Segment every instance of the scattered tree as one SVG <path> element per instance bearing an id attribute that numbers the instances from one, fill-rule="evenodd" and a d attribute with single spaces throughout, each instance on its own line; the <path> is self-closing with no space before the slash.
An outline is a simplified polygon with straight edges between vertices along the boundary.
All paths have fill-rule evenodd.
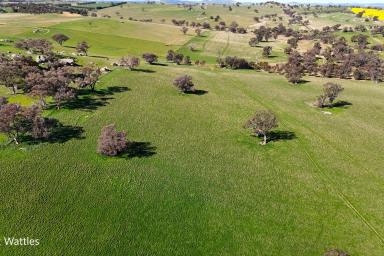
<path id="1" fill-rule="evenodd" d="M 83 41 L 79 43 L 78 43 L 76 48 L 76 52 L 77 50 L 78 54 L 82 54 L 87 55 L 88 53 L 88 51 L 90 47 L 87 42 Z"/>
<path id="2" fill-rule="evenodd" d="M 127 149 L 128 143 L 125 132 L 120 132 L 116 131 L 116 128 L 114 124 L 111 124 L 106 126 L 102 128 L 101 133 L 98 139 L 98 143 L 97 152 L 103 155 L 108 156 L 116 156 L 122 153 Z"/>
<path id="3" fill-rule="evenodd" d="M 173 85 L 180 91 L 185 93 L 186 92 L 192 92 L 196 89 L 194 89 L 194 84 L 192 81 L 192 77 L 188 75 L 182 75 L 178 77 L 173 81 Z"/>
<path id="4" fill-rule="evenodd" d="M 64 42 L 70 39 L 69 38 L 69 37 L 63 34 L 59 33 L 54 35 L 53 34 L 52 39 L 55 41 L 59 44 L 62 45 L 63 43 Z"/>
<path id="5" fill-rule="evenodd" d="M 272 49 L 272 47 L 270 46 L 265 46 L 267 47 L 263 47 L 263 54 L 262 52 L 263 57 L 267 58 L 271 55 Z"/>
<path id="6" fill-rule="evenodd" d="M 140 59 L 136 57 L 132 56 L 128 56 L 126 57 L 122 57 L 120 60 L 120 66 L 126 67 L 130 70 L 132 70 L 138 66 L 139 66 L 140 62 Z"/>
<path id="7" fill-rule="evenodd" d="M 142 56 L 145 61 L 149 64 L 153 64 L 153 63 L 157 62 L 158 58 L 158 56 L 152 53 L 144 53 Z"/>
<path id="8" fill-rule="evenodd" d="M 275 128 L 279 125 L 278 124 L 277 118 L 274 113 L 268 110 L 260 110 L 255 113 L 255 115 L 245 124 L 245 128 L 247 128 L 251 129 L 253 133 L 257 136 L 263 135 L 263 141 L 259 144 L 264 145 L 267 143 L 267 136 L 271 129 Z"/>

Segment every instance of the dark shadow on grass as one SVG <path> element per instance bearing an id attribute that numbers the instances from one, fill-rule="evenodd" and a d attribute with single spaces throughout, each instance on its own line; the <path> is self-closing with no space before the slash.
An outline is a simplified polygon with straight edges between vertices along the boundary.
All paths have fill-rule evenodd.
<path id="1" fill-rule="evenodd" d="M 88 89 L 82 89 L 78 91 L 78 97 L 63 103 L 61 106 L 62 109 L 80 109 L 92 111 L 97 109 L 101 107 L 105 106 L 110 103 L 107 101 L 114 99 L 114 97 L 110 97 L 115 94 L 129 91 L 129 87 L 119 86 L 110 86 L 110 87 L 94 90 Z M 55 108 L 55 105 L 50 106 L 51 109 Z"/>
<path id="2" fill-rule="evenodd" d="M 198 90 L 190 91 L 186 91 L 185 94 L 190 94 L 197 95 L 199 96 L 204 95 L 208 93 L 209 92 L 205 90 L 201 90 L 197 89 Z"/>
<path id="3" fill-rule="evenodd" d="M 339 108 L 337 107 L 341 108 L 353 105 L 352 103 L 345 101 L 339 101 L 334 103 L 329 107 Z"/>
<path id="4" fill-rule="evenodd" d="M 273 55 L 271 55 L 266 58 L 269 58 L 274 59 L 272 58 L 277 58 L 279 56 Z"/>
<path id="5" fill-rule="evenodd" d="M 131 71 L 141 72 L 148 73 L 154 73 L 157 71 L 146 69 L 132 69 Z"/>
<path id="6" fill-rule="evenodd" d="M 275 131 L 271 131 L 268 135 L 268 141 L 272 141 L 289 140 L 296 139 L 297 137 L 295 133 L 294 132 L 286 131 L 282 131 L 279 130 Z"/>
<path id="7" fill-rule="evenodd" d="M 109 58 L 105 56 L 94 55 L 90 55 L 89 57 L 98 58 L 109 60 Z"/>
<path id="8" fill-rule="evenodd" d="M 35 139 L 30 136 L 25 136 L 21 141 L 31 145 L 33 144 L 46 143 L 64 143 L 70 140 L 75 139 L 84 139 L 85 137 L 83 136 L 84 130 L 82 127 L 78 126 L 64 125 L 55 119 L 49 119 L 49 122 L 54 126 L 51 131 L 50 135 L 46 138 L 39 139 Z"/>
<path id="9" fill-rule="evenodd" d="M 159 66 L 168 66 L 168 64 L 160 63 L 153 63 L 150 65 Z"/>
<path id="10" fill-rule="evenodd" d="M 151 143 L 149 142 L 129 142 L 128 145 L 127 150 L 118 157 L 127 158 L 132 158 L 136 157 L 140 158 L 144 157 L 148 157 L 152 156 L 156 154 L 155 149 L 156 151 L 156 147 L 151 145 Z"/>
<path id="11" fill-rule="evenodd" d="M 67 45 L 63 47 L 68 48 L 76 49 L 76 47 L 74 46 L 67 46 Z"/>

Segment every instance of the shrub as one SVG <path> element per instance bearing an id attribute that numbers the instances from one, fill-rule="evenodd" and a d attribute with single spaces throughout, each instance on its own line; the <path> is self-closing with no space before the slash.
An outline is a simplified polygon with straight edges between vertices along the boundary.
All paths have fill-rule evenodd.
<path id="1" fill-rule="evenodd" d="M 152 64 L 156 62 L 157 62 L 158 58 L 158 56 L 152 53 L 144 53 L 142 56 L 145 61 L 150 64 Z"/>
<path id="2" fill-rule="evenodd" d="M 178 77 L 173 81 L 173 85 L 180 91 L 185 93 L 186 92 L 193 92 L 194 90 L 194 85 L 192 81 L 192 77 L 188 75 L 183 75 Z"/>
<path id="3" fill-rule="evenodd" d="M 98 145 L 97 152 L 103 155 L 108 156 L 116 156 L 120 154 L 126 150 L 127 148 L 128 143 L 126 139 L 126 133 L 124 132 L 120 132 L 116 131 L 116 128 L 114 124 L 111 124 L 106 126 L 102 128 L 101 133 L 98 139 Z"/>
<path id="4" fill-rule="evenodd" d="M 128 56 L 126 57 L 122 57 L 120 60 L 120 66 L 126 67 L 130 70 L 132 70 L 138 66 L 139 66 L 140 62 L 140 59 L 136 57 L 132 56 Z"/>

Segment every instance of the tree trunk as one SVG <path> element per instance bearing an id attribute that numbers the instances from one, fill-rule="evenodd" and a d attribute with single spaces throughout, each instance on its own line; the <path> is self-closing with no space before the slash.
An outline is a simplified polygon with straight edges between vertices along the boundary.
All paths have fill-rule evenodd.
<path id="1" fill-rule="evenodd" d="M 12 88 L 13 95 L 16 95 L 17 89 L 17 85 L 13 85 Z"/>
<path id="2" fill-rule="evenodd" d="M 263 137 L 263 141 L 259 143 L 262 145 L 266 145 L 267 141 L 267 138 L 266 133 L 262 133 Z"/>
<path id="3" fill-rule="evenodd" d="M 46 103 L 43 97 L 41 97 L 39 101 L 40 104 L 42 108 L 45 108 L 46 107 Z"/>

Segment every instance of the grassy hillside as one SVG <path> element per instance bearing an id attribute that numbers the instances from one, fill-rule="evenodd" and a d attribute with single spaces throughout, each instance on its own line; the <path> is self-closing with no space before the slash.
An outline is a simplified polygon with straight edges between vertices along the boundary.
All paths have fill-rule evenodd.
<path id="1" fill-rule="evenodd" d="M 224 21 L 229 24 L 233 21 L 237 21 L 242 26 L 248 26 L 254 23 L 253 17 L 268 14 L 282 14 L 282 9 L 275 6 L 266 6 L 250 5 L 249 10 L 247 5 L 236 7 L 232 6 L 232 10 L 230 11 L 228 6 L 218 5 L 211 5 L 204 7 L 204 9 L 199 6 L 195 6 L 190 10 L 181 6 L 173 5 L 161 5 L 157 4 L 153 5 L 131 4 L 131 3 L 125 5 L 104 9 L 97 12 L 101 15 L 109 15 L 113 18 L 118 18 L 122 17 L 125 19 L 131 17 L 135 19 L 151 19 L 155 22 L 160 23 L 164 19 L 166 23 L 171 23 L 172 19 L 180 20 L 178 19 L 203 23 L 204 22 L 208 22 L 213 25 L 217 23 L 210 19 L 210 15 L 216 17 L 218 14 L 221 18 L 220 21 Z M 258 13 L 254 12 L 255 8 L 260 12 Z"/>
<path id="2" fill-rule="evenodd" d="M 328 248 L 347 248 L 352 255 L 363 255 L 368 247 L 371 255 L 381 255 L 383 226 L 382 219 L 382 162 L 380 137 L 384 123 L 381 113 L 384 107 L 382 88 L 366 82 L 342 82 L 346 89 L 342 99 L 353 103 L 348 107 L 335 109 L 332 115 L 326 115 L 308 105 L 320 91 L 321 80 L 316 78 L 299 87 L 289 85 L 282 77 L 263 73 L 226 71 L 220 72 L 171 66 L 165 67 L 147 66 L 153 73 L 117 70 L 103 78 L 97 95 L 82 99 L 75 109 L 47 112 L 51 116 L 57 118 L 67 125 L 84 127 L 83 137 L 62 142 L 3 148 L 0 155 L 2 169 L 0 194 L 2 198 L 0 233 L 30 234 L 41 238 L 42 245 L 32 251 L 35 255 L 58 253 L 63 254 L 190 254 L 230 254 L 319 255 Z M 124 158 L 107 159 L 96 154 L 95 147 L 101 126 L 114 122 L 119 129 L 126 130 L 130 139 L 138 146 Z M 278 115 L 281 124 L 274 134 L 274 141 L 263 148 L 258 145 L 258 140 L 242 128 L 243 123 L 255 110 L 261 108 L 273 109 Z M 181 95 L 171 85 L 172 77 L 185 73 L 192 74 L 199 89 L 207 91 L 204 95 Z M 17 248 L 18 255 L 31 254 L 30 249 Z M 15 248 L 2 248 L 4 253 L 10 253 Z"/>
<path id="3" fill-rule="evenodd" d="M 291 85 L 284 76 L 253 70 L 234 70 L 220 69 L 215 66 L 217 56 L 238 56 L 252 61 L 285 62 L 287 58 L 283 51 L 287 45 L 285 36 L 252 48 L 247 44 L 253 34 L 236 34 L 220 31 L 204 31 L 202 37 L 197 37 L 191 28 L 185 36 L 180 31 L 180 27 L 170 25 L 171 18 L 204 21 L 218 14 L 228 23 L 235 19 L 243 26 L 260 26 L 268 23 L 254 24 L 253 17 L 283 11 L 275 6 L 234 7 L 231 12 L 221 5 L 209 6 L 205 11 L 196 7 L 191 11 L 172 5 L 150 5 L 128 4 L 100 10 L 97 18 L 56 15 L 40 15 L 0 14 L 0 37 L 16 40 L 26 38 L 50 38 L 56 33 L 63 33 L 71 38 L 61 46 L 53 42 L 54 50 L 72 56 L 79 41 L 86 40 L 90 45 L 89 56 L 76 58 L 80 64 L 92 63 L 112 67 L 112 62 L 125 55 L 141 56 L 145 52 L 154 52 L 160 56 L 160 65 L 141 64 L 137 70 L 130 71 L 117 68 L 102 77 L 94 93 L 82 88 L 78 99 L 63 105 L 60 111 L 51 106 L 43 112 L 45 116 L 58 119 L 63 125 L 61 132 L 47 141 L 4 146 L 7 138 L 0 133 L 0 236 L 40 238 L 40 247 L 9 247 L 0 245 L 0 255 L 306 255 L 322 255 L 327 249 L 340 248 L 352 255 L 382 256 L 384 251 L 384 181 L 383 162 L 384 93 L 383 86 L 374 82 L 306 77 L 301 85 Z M 106 158 L 95 152 L 101 128 L 112 123 L 127 133 L 131 148 L 122 157 Z M 242 126 L 258 109 L 269 109 L 276 113 L 280 126 L 271 133 L 271 141 L 265 146 L 258 145 L 260 140 Z M 311 106 L 327 81 L 337 82 L 344 87 L 338 107 L 319 109 Z M 172 86 L 173 79 L 182 73 L 191 75 L 198 90 L 197 94 L 181 94 Z M 193 60 L 207 60 L 206 66 L 172 64 L 163 60 L 169 48 L 189 56 Z M 321 14 L 309 23 L 315 27 L 342 21 L 357 22 L 351 13 Z M 23 94 L 11 95 L 8 88 L 0 85 L 0 96 L 7 96 L 10 101 L 31 106 L 37 99 Z M 0 44 L 0 52 L 22 52 L 7 42 Z M 265 60 L 261 55 L 263 46 L 273 46 L 272 56 Z M 314 41 L 302 40 L 299 45 L 299 51 L 311 48 Z M 129 21 L 127 17 L 155 19 L 153 23 Z M 383 43 L 383 37 L 369 36 L 370 43 Z M 349 40 L 353 34 L 336 32 Z M 34 28 L 43 28 L 42 32 L 34 33 Z M 99 15 L 112 15 L 110 20 Z"/>

